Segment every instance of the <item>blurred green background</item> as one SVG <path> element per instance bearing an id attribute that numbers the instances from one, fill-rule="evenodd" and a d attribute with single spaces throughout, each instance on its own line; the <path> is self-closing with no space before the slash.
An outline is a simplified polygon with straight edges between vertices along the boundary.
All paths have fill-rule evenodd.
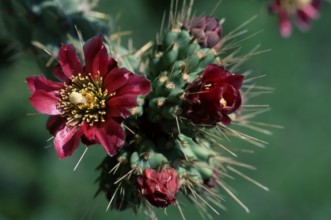
<path id="1" fill-rule="evenodd" d="M 257 166 L 257 171 L 247 173 L 270 188 L 270 192 L 263 191 L 240 178 L 229 182 L 242 200 L 251 209 L 251 213 L 247 214 L 228 196 L 225 204 L 228 211 L 222 211 L 220 216 L 214 215 L 215 219 L 235 220 L 239 219 L 270 220 L 290 219 L 295 220 L 309 219 L 316 220 L 331 220 L 331 150 L 329 140 L 330 136 L 331 90 L 331 5 L 326 3 L 322 7 L 320 19 L 312 24 L 312 28 L 306 33 L 300 33 L 297 29 L 289 39 L 284 39 L 279 36 L 276 16 L 268 15 L 267 7 L 268 1 L 252 0 L 224 0 L 213 15 L 219 18 L 225 17 L 224 33 L 227 33 L 254 15 L 258 15 L 257 19 L 248 26 L 252 33 L 263 29 L 263 32 L 243 43 L 243 48 L 250 48 L 259 43 L 265 49 L 272 48 L 271 52 L 254 57 L 242 67 L 243 71 L 249 69 L 254 71 L 255 76 L 268 75 L 256 81 L 260 85 L 275 87 L 275 93 L 258 97 L 254 104 L 271 104 L 272 110 L 258 117 L 257 121 L 283 125 L 285 129 L 273 129 L 274 135 L 262 137 L 270 143 L 266 149 L 251 148 L 256 150 L 255 154 L 241 155 L 240 160 Z M 0 147 L 0 219 L 31 219 L 35 220 L 50 219 L 121 219 L 136 218 L 130 210 L 123 213 L 115 211 L 105 212 L 107 202 L 103 195 L 93 198 L 97 188 L 95 181 L 98 175 L 95 169 L 105 155 L 101 147 L 91 147 L 77 170 L 72 171 L 82 152 L 81 148 L 70 159 L 58 160 L 44 125 L 47 117 L 36 114 L 28 101 L 29 93 L 24 80 L 27 76 L 41 73 L 30 51 L 25 51 L 13 62 L 7 63 L 4 54 L 0 56 L 2 60 L 0 68 L 0 124 L 1 128 Z M 155 38 L 155 33 L 159 31 L 163 13 L 168 9 L 169 1 L 139 0 L 101 0 L 97 10 L 108 13 L 114 17 L 121 15 L 117 25 L 120 29 L 133 31 L 132 37 L 136 48 Z M 218 1 L 195 0 L 194 13 L 208 15 L 215 7 Z M 201 219 L 191 204 L 185 202 L 182 206 L 187 219 Z M 163 210 L 157 211 L 160 219 L 179 218 L 178 210 L 174 207 L 167 208 L 168 216 L 164 215 Z M 139 214 L 138 218 L 145 219 L 144 214 Z"/>

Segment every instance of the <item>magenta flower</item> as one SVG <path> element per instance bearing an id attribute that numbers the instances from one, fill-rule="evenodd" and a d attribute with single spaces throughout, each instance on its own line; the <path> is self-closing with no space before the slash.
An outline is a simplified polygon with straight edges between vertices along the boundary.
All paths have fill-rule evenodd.
<path id="1" fill-rule="evenodd" d="M 165 169 L 158 171 L 151 169 L 145 169 L 142 176 L 137 177 L 137 183 L 138 189 L 143 196 L 153 205 L 157 207 L 165 207 L 169 205 L 173 205 L 176 200 L 175 194 L 179 191 L 179 178 L 176 170 L 172 168 L 167 168 L 169 169 Z"/>
<path id="2" fill-rule="evenodd" d="M 136 75 L 124 68 L 119 68 L 116 61 L 112 57 L 108 57 L 106 48 L 102 41 L 101 35 L 90 39 L 85 43 L 83 48 L 85 60 L 85 64 L 83 67 L 73 46 L 68 44 L 63 44 L 60 49 L 58 57 L 58 65 L 54 68 L 53 73 L 61 82 L 48 81 L 43 75 L 28 77 L 27 82 L 31 94 L 30 101 L 35 109 L 40 113 L 50 115 L 47 122 L 47 128 L 54 137 L 54 145 L 59 157 L 63 158 L 71 155 L 78 146 L 81 140 L 86 146 L 98 143 L 102 145 L 106 151 L 111 156 L 117 154 L 124 144 L 125 134 L 121 126 L 122 121 L 130 115 L 129 109 L 137 106 L 137 96 L 147 94 L 150 89 L 150 82 L 143 76 Z"/>
<path id="3" fill-rule="evenodd" d="M 292 32 L 292 28 L 291 19 L 294 17 L 298 26 L 301 30 L 308 30 L 310 23 L 310 21 L 319 18 L 319 7 L 322 0 L 275 0 L 270 6 L 270 11 L 278 15 L 279 21 L 279 26 L 280 32 L 283 37 L 289 37 Z"/>
<path id="4" fill-rule="evenodd" d="M 244 76 L 237 74 L 232 74 L 222 66 L 219 66 L 214 64 L 210 64 L 205 69 L 201 77 L 199 77 L 191 83 L 187 83 L 185 86 L 185 92 L 184 97 L 185 101 L 183 104 L 184 115 L 196 123 L 200 124 L 213 125 L 220 121 L 224 124 L 228 124 L 232 122 L 228 115 L 236 111 L 241 106 L 241 95 L 239 90 L 241 87 L 243 82 Z"/>

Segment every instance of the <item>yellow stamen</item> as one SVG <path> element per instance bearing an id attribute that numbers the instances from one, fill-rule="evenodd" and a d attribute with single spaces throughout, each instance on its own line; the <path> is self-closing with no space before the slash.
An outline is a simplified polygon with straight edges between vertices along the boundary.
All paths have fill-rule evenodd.
<path id="1" fill-rule="evenodd" d="M 58 104 L 58 108 L 61 112 L 63 117 L 67 117 L 67 124 L 73 126 L 81 125 L 85 121 L 89 126 L 93 126 L 95 122 L 96 123 L 101 123 L 105 121 L 106 109 L 106 101 L 115 94 L 108 94 L 107 90 L 103 88 L 103 83 L 101 77 L 96 77 L 96 79 L 90 74 L 87 76 L 83 76 L 80 74 L 72 77 L 70 83 L 63 85 L 66 87 L 60 91 L 60 103 Z"/>
<path id="2" fill-rule="evenodd" d="M 221 98 L 220 102 L 224 108 L 225 107 L 227 106 L 227 102 L 222 96 L 222 100 Z"/>

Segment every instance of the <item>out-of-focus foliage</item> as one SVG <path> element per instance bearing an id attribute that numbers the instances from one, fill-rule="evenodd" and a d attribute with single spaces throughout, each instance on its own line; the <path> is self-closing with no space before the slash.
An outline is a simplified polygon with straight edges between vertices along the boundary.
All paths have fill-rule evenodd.
<path id="1" fill-rule="evenodd" d="M 260 180 L 270 188 L 270 192 L 264 192 L 242 180 L 234 181 L 230 183 L 238 192 L 241 199 L 250 207 L 251 213 L 247 214 L 236 204 L 229 199 L 226 203 L 228 211 L 221 213 L 221 219 L 252 219 L 256 220 L 303 219 L 326 220 L 331 216 L 330 186 L 331 178 L 329 172 L 331 152 L 328 135 L 331 131 L 329 121 L 331 86 L 330 62 L 331 52 L 331 33 L 329 29 L 331 18 L 331 5 L 323 4 L 320 19 L 314 23 L 308 33 L 294 32 L 290 39 L 285 40 L 279 36 L 276 17 L 269 15 L 266 8 L 268 2 L 260 1 L 228 0 L 222 2 L 213 15 L 220 18 L 226 17 L 227 27 L 230 31 L 254 15 L 258 15 L 257 19 L 248 26 L 251 32 L 264 31 L 246 42 L 247 47 L 261 43 L 265 49 L 271 47 L 272 51 L 252 58 L 243 68 L 253 70 L 256 75 L 267 75 L 259 80 L 259 84 L 275 87 L 275 93 L 259 97 L 260 102 L 272 105 L 272 110 L 258 117 L 259 121 L 283 125 L 286 129 L 274 131 L 274 135 L 263 138 L 270 143 L 267 149 L 256 149 L 256 154 L 248 154 L 240 159 L 255 165 L 259 170 L 248 174 L 254 178 Z M 58 159 L 51 142 L 47 140 L 50 136 L 44 128 L 46 117 L 36 114 L 28 100 L 29 94 L 24 81 L 27 76 L 41 73 L 31 51 L 25 50 L 21 56 L 13 62 L 4 61 L 9 55 L 4 48 L 11 47 L 10 36 L 1 32 L 0 55 L 1 59 L 0 74 L 0 125 L 1 129 L 0 144 L 0 219 L 122 219 L 135 218 L 132 212 L 106 212 L 107 200 L 101 196 L 93 198 L 98 186 L 94 182 L 98 175 L 94 169 L 100 163 L 104 154 L 101 148 L 91 147 L 76 171 L 72 171 L 82 152 L 75 152 L 74 157 L 63 160 Z M 118 29 L 133 31 L 132 37 L 136 48 L 141 47 L 148 39 L 153 39 L 160 28 L 163 14 L 168 8 L 170 1 L 162 1 L 144 0 L 140 1 L 118 0 L 107 1 L 100 1 L 98 10 L 110 14 L 116 21 Z M 214 8 L 218 1 L 208 1 L 196 0 L 194 10 L 195 15 L 209 14 Z M 187 204 L 181 204 L 187 219 L 197 219 L 197 213 Z M 168 216 L 164 216 L 160 208 L 159 219 L 178 218 L 178 210 L 174 208 L 167 208 Z M 19 50 L 10 50 L 10 56 L 15 56 Z M 138 218 L 145 219 L 142 213 Z M 121 15 L 117 22 L 117 15 Z"/>

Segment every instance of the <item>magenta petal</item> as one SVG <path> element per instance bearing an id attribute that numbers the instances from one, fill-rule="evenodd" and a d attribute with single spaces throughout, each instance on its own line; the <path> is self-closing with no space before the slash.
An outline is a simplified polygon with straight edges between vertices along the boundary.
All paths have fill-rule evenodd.
<path id="1" fill-rule="evenodd" d="M 269 11 L 273 13 L 279 13 L 279 11 L 283 10 L 280 5 L 280 3 L 281 2 L 277 1 L 276 2 L 270 5 L 269 7 Z"/>
<path id="2" fill-rule="evenodd" d="M 118 69 L 120 68 L 114 68 L 105 76 L 104 81 L 104 86 L 110 94 L 111 93 L 122 87 L 126 84 L 128 79 L 133 76 L 133 73 L 124 68 Z"/>
<path id="3" fill-rule="evenodd" d="M 30 101 L 35 109 L 39 112 L 44 114 L 53 115 L 59 115 L 60 113 L 56 106 L 59 100 L 54 93 L 50 93 L 43 90 L 38 90 L 40 91 L 36 91 L 30 98 Z"/>
<path id="4" fill-rule="evenodd" d="M 244 78 L 244 76 L 242 75 L 236 74 L 232 74 L 234 75 L 230 75 L 226 80 L 226 83 L 230 84 L 235 88 L 238 90 L 241 88 Z"/>
<path id="5" fill-rule="evenodd" d="M 95 141 L 95 135 L 97 129 L 99 129 L 95 126 L 86 126 L 86 129 L 84 131 L 84 136 L 88 141 L 93 142 Z"/>
<path id="6" fill-rule="evenodd" d="M 117 154 L 122 148 L 125 139 L 125 135 L 124 131 L 120 125 L 120 124 L 113 120 L 114 119 L 109 119 L 108 124 L 108 126 L 104 128 L 97 129 L 95 133 L 97 142 L 101 144 L 108 154 L 109 156 L 113 156 Z"/>
<path id="7" fill-rule="evenodd" d="M 288 15 L 285 11 L 280 11 L 279 14 L 279 27 L 281 35 L 285 38 L 289 37 L 291 35 L 292 31 L 292 26 L 289 20 Z"/>
<path id="8" fill-rule="evenodd" d="M 319 13 L 318 9 L 317 9 L 311 5 L 308 5 L 306 6 L 300 10 L 307 18 L 311 19 L 315 19 L 319 17 Z"/>
<path id="9" fill-rule="evenodd" d="M 117 62 L 114 58 L 110 57 L 109 56 L 108 63 L 108 71 L 106 72 L 109 72 L 113 69 L 118 67 Z"/>
<path id="10" fill-rule="evenodd" d="M 144 76 L 138 75 L 132 75 L 127 81 L 127 83 L 121 88 L 116 91 L 116 94 L 119 95 L 131 94 L 140 95 L 147 94 L 150 90 L 150 81 L 145 78 Z"/>
<path id="11" fill-rule="evenodd" d="M 64 73 L 60 64 L 57 64 L 53 69 L 53 75 L 58 79 L 63 82 L 68 82 L 69 80 L 69 79 Z"/>
<path id="12" fill-rule="evenodd" d="M 69 80 L 72 75 L 76 75 L 79 73 L 83 74 L 83 69 L 76 52 L 74 47 L 71 45 L 67 44 L 63 44 L 60 49 L 58 57 L 58 61 L 60 66 L 62 70 L 62 73 L 59 69 L 59 67 L 55 67 L 54 71 L 54 75 L 65 82 Z"/>
<path id="13" fill-rule="evenodd" d="M 84 52 L 85 62 L 85 71 L 86 73 L 90 73 L 95 77 L 97 76 L 100 71 L 101 76 L 104 76 L 108 71 L 108 59 L 107 50 L 104 44 L 103 44 L 101 36 L 100 35 L 92 38 L 85 43 L 83 48 Z"/>
<path id="14" fill-rule="evenodd" d="M 137 106 L 137 96 L 128 94 L 129 95 L 124 95 L 116 97 L 111 98 L 107 103 L 109 108 L 108 111 L 108 115 L 112 117 L 119 117 L 126 118 L 131 115 L 129 109 Z"/>
<path id="15" fill-rule="evenodd" d="M 62 158 L 66 157 L 71 156 L 75 149 L 79 146 L 81 133 L 80 130 L 82 129 L 75 127 L 70 127 L 66 126 L 61 130 L 59 130 L 56 134 L 54 138 L 54 143 L 56 151 L 59 157 Z"/>
<path id="16" fill-rule="evenodd" d="M 220 121 L 224 124 L 227 125 L 229 125 L 231 122 L 231 118 L 227 115 L 223 115 L 223 116 Z"/>
<path id="17" fill-rule="evenodd" d="M 220 100 L 221 100 L 223 92 L 223 88 L 218 87 L 214 87 L 216 88 L 211 89 L 207 92 L 203 92 L 200 94 L 202 107 L 209 112 L 209 116 L 213 117 L 214 118 L 218 118 L 222 117 Z"/>
<path id="18" fill-rule="evenodd" d="M 58 131 L 63 129 L 66 125 L 66 120 L 68 120 L 60 115 L 50 115 L 48 119 L 46 125 L 46 127 L 53 136 L 55 136 L 55 135 Z"/>
<path id="19" fill-rule="evenodd" d="M 203 84 L 206 84 L 216 82 L 221 82 L 227 77 L 230 75 L 229 71 L 226 70 L 223 66 L 219 66 L 215 64 L 211 64 L 207 66 L 208 67 L 204 70 L 203 77 Z"/>
<path id="20" fill-rule="evenodd" d="M 39 90 L 43 90 L 47 92 L 50 92 L 57 91 L 63 88 L 63 85 L 59 83 L 48 80 L 42 75 L 37 75 L 39 76 L 32 76 L 27 78 L 26 81 L 29 89 L 31 93 L 34 93 Z"/>

